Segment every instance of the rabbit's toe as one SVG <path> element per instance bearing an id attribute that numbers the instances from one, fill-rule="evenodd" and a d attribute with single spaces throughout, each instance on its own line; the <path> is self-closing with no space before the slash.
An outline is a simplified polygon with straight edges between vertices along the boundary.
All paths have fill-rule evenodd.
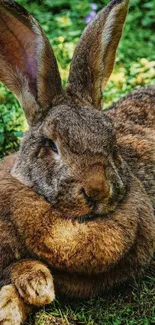
<path id="1" fill-rule="evenodd" d="M 25 320 L 26 316 L 23 303 L 17 292 L 15 287 L 12 285 L 7 285 L 3 287 L 0 292 L 0 325 L 20 325 Z"/>
<path id="2" fill-rule="evenodd" d="M 43 267 L 39 270 L 38 270 L 28 273 L 23 274 L 23 276 L 16 279 L 15 284 L 18 291 L 20 295 L 24 300 L 25 303 L 39 306 L 51 303 L 55 298 L 53 279 L 52 276 L 47 268 Z"/>

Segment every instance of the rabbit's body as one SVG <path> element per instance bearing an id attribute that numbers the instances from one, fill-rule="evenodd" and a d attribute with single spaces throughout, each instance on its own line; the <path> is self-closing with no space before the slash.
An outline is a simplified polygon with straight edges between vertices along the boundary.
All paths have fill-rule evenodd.
<path id="1" fill-rule="evenodd" d="M 117 143 L 122 151 L 122 156 L 128 163 L 131 167 L 127 171 L 127 176 L 129 192 L 118 206 L 116 211 L 102 217 L 83 219 L 80 216 L 73 220 L 62 215 L 56 210 L 50 207 L 50 204 L 15 179 L 10 180 L 10 176 L 5 172 L 6 176 L 2 176 L 4 171 L 9 166 L 2 165 L 1 170 L 2 175 L 1 188 L 6 188 L 7 195 L 14 204 L 11 210 L 11 222 L 13 222 L 12 237 L 10 241 L 11 251 L 9 263 L 6 259 L 5 249 L 2 247 L 4 254 L 5 266 L 15 261 L 16 259 L 31 258 L 35 256 L 49 265 L 54 275 L 55 285 L 55 289 L 62 294 L 66 294 L 75 297 L 86 298 L 100 294 L 114 285 L 144 271 L 153 255 L 155 244 L 155 219 L 150 201 L 154 202 L 155 198 L 153 188 L 149 187 L 151 177 L 153 186 L 154 175 L 153 148 L 153 127 L 152 137 L 147 137 L 144 133 L 136 132 L 136 140 L 134 130 L 140 127 L 137 118 L 136 125 L 122 113 L 127 99 L 125 98 L 105 113 L 111 117 L 115 116 L 116 127 L 118 126 L 116 135 Z M 138 175 L 136 168 L 136 162 L 133 158 L 142 160 L 138 164 L 141 168 L 145 168 L 147 159 L 149 160 L 149 165 L 148 174 L 145 170 L 144 187 L 150 191 L 148 196 L 139 180 L 134 177 Z M 147 121 L 145 114 L 145 122 L 148 126 L 153 118 L 149 112 L 154 112 L 153 103 L 149 102 L 150 107 L 144 109 L 149 116 Z M 4 191 L 3 197 L 1 194 L 1 213 L 8 214 L 5 210 L 4 206 L 11 208 L 5 202 L 6 195 Z M 134 93 L 134 98 L 139 96 L 138 94 L 147 89 L 143 88 Z M 142 124 L 140 126 L 143 130 L 151 133 L 151 127 L 144 128 Z M 8 234 L 11 237 L 7 227 L 7 232 L 1 231 L 6 239 Z M 13 165 L 16 158 L 15 155 L 10 163 L 8 158 L 8 165 Z M 147 88 L 150 92 L 154 91 L 154 87 Z M 124 114 L 128 115 L 128 105 Z M 18 229 L 18 235 L 15 236 L 15 229 Z M 138 233 L 144 238 L 139 240 Z M 12 248 L 12 241 L 17 242 Z M 4 284 L 5 280 L 5 270 L 3 276 Z M 119 111 L 118 118 L 116 118 L 117 110 Z M 140 144 L 141 135 L 143 143 Z M 134 149 L 132 152 L 132 144 L 134 144 Z M 12 251 L 16 253 L 13 258 Z M 132 105 L 133 114 L 134 112 L 134 106 Z M 137 151 L 140 155 L 140 159 L 138 156 Z"/>
<path id="2" fill-rule="evenodd" d="M 155 114 L 155 86 L 139 90 L 117 103 L 109 111 L 101 112 L 102 85 L 104 86 L 112 70 L 117 46 L 120 39 L 128 5 L 128 0 L 113 0 L 94 20 L 85 30 L 75 52 L 72 62 L 67 87 L 63 90 L 55 58 L 47 39 L 37 22 L 20 6 L 11 0 L 0 0 L 0 78 L 15 94 L 23 106 L 30 128 L 24 136 L 18 154 L 1 163 L 0 170 L 0 281 L 2 288 L 0 292 L 0 321 L 2 325 L 19 325 L 26 317 L 33 305 L 42 305 L 52 302 L 57 292 L 73 297 L 87 298 L 101 294 L 113 286 L 145 271 L 152 259 L 155 248 L 155 218 L 154 214 L 155 190 L 155 147 L 154 136 Z"/>
<path id="3" fill-rule="evenodd" d="M 106 114 L 112 118 L 116 130 L 117 138 L 117 143 L 121 150 L 121 154 L 130 167 L 135 176 L 140 179 L 147 192 L 155 211 L 155 85 L 147 87 L 138 89 L 130 94 L 124 99 L 114 104 L 111 108 Z"/>
<path id="4" fill-rule="evenodd" d="M 36 257 L 45 262 L 49 265 L 53 275 L 56 292 L 75 297 L 86 298 L 100 294 L 109 289 L 114 285 L 136 275 L 143 272 L 148 265 L 153 255 L 155 244 L 155 220 L 149 198 L 140 183 L 135 177 L 131 175 L 130 182 L 131 190 L 114 213 L 110 216 L 85 221 L 68 219 L 64 218 L 59 212 L 55 210 L 43 199 L 15 179 L 10 180 L 10 176 L 6 173 L 3 177 L 1 174 L 1 187 L 6 190 L 1 197 L 1 214 L 11 214 L 11 218 L 7 219 L 7 227 L 4 223 L 6 218 L 1 217 L 1 238 L 3 242 L 1 258 L 2 284 L 10 283 L 10 270 L 14 261 L 15 264 L 19 259 L 19 271 L 23 259 Z M 6 193 L 9 195 L 12 206 L 6 204 Z M 22 216 L 21 213 L 21 203 L 22 205 Z M 6 260 L 7 256 L 11 260 Z M 6 243 L 7 245 L 7 255 L 6 252 Z"/>

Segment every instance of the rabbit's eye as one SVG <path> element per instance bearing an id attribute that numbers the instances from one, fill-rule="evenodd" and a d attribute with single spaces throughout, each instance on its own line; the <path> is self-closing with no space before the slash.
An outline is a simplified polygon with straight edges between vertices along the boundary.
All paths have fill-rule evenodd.
<path id="1" fill-rule="evenodd" d="M 49 140 L 49 146 L 52 150 L 54 152 L 58 154 L 58 150 L 56 144 L 51 140 Z"/>
<path id="2" fill-rule="evenodd" d="M 44 146 L 49 147 L 53 152 L 58 154 L 58 149 L 55 143 L 50 139 L 44 139 Z"/>

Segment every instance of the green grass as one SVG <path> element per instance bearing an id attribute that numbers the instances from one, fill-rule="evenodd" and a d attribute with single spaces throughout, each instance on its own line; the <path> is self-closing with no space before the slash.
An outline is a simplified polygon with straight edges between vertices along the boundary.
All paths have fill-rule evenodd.
<path id="1" fill-rule="evenodd" d="M 71 301 L 64 299 L 59 299 L 51 305 L 38 311 L 35 315 L 31 315 L 26 323 L 29 325 L 47 325 L 51 324 L 60 325 L 151 325 L 155 324 L 155 276 L 154 278 L 155 270 L 155 264 L 154 262 L 143 278 L 133 280 L 110 292 L 108 295 L 87 301 Z"/>

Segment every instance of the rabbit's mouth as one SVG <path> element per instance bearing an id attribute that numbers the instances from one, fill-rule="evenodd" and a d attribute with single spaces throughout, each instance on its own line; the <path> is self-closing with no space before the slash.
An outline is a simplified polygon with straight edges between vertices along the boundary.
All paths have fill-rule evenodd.
<path id="1" fill-rule="evenodd" d="M 78 220 L 80 222 L 90 221 L 99 218 L 108 218 L 112 216 L 113 212 L 115 212 L 119 204 L 123 199 L 126 193 L 126 189 L 127 188 L 123 187 L 120 189 L 115 189 L 115 187 L 111 186 L 111 190 L 109 194 L 111 194 L 106 198 L 97 199 L 88 198 L 83 190 L 79 191 L 80 195 L 79 197 L 77 196 L 75 191 L 75 196 L 73 197 L 70 194 L 71 202 L 67 201 L 69 196 L 69 195 L 66 190 L 66 193 L 65 191 L 66 198 L 65 203 L 66 201 L 68 203 L 64 204 L 64 200 L 62 200 L 62 196 L 65 199 L 64 192 L 60 193 L 62 194 L 61 196 L 59 191 L 59 197 L 51 197 L 48 201 L 58 210 L 62 213 L 65 218 L 70 219 Z M 76 199 L 73 201 L 72 198 Z M 78 198 L 80 199 L 78 201 L 77 198 Z M 71 204 L 66 204 L 69 203 Z"/>
<path id="2" fill-rule="evenodd" d="M 125 196 L 126 192 L 126 188 L 124 185 L 123 187 L 116 190 L 115 191 L 113 187 L 111 187 L 111 191 L 110 196 L 102 201 L 94 201 L 92 207 L 92 211 L 90 215 L 89 214 L 89 218 L 102 217 L 109 217 L 117 208 L 119 204 L 123 199 Z"/>
<path id="3" fill-rule="evenodd" d="M 124 198 L 126 194 L 126 189 L 124 188 L 123 190 L 118 193 L 120 194 L 113 192 L 113 194 L 108 198 L 107 202 L 101 203 L 99 203 L 99 202 L 95 204 L 93 210 L 88 216 L 84 216 L 84 219 L 92 219 L 100 217 L 101 218 L 107 218 L 111 217 L 113 212 L 117 209 L 118 205 L 121 203 Z"/>
<path id="4" fill-rule="evenodd" d="M 109 202 L 109 206 L 108 204 L 103 204 L 101 203 L 95 206 L 95 207 L 91 212 L 84 215 L 80 215 L 75 217 L 76 216 L 73 216 L 69 218 L 73 218 L 76 220 L 80 223 L 92 221 L 95 219 L 100 219 L 102 218 L 107 219 L 111 218 L 113 214 L 117 208 L 120 202 L 122 202 L 123 199 L 125 195 L 125 192 L 123 196 L 123 194 L 118 197 L 117 200 L 113 197 L 112 199 L 112 196 Z"/>

